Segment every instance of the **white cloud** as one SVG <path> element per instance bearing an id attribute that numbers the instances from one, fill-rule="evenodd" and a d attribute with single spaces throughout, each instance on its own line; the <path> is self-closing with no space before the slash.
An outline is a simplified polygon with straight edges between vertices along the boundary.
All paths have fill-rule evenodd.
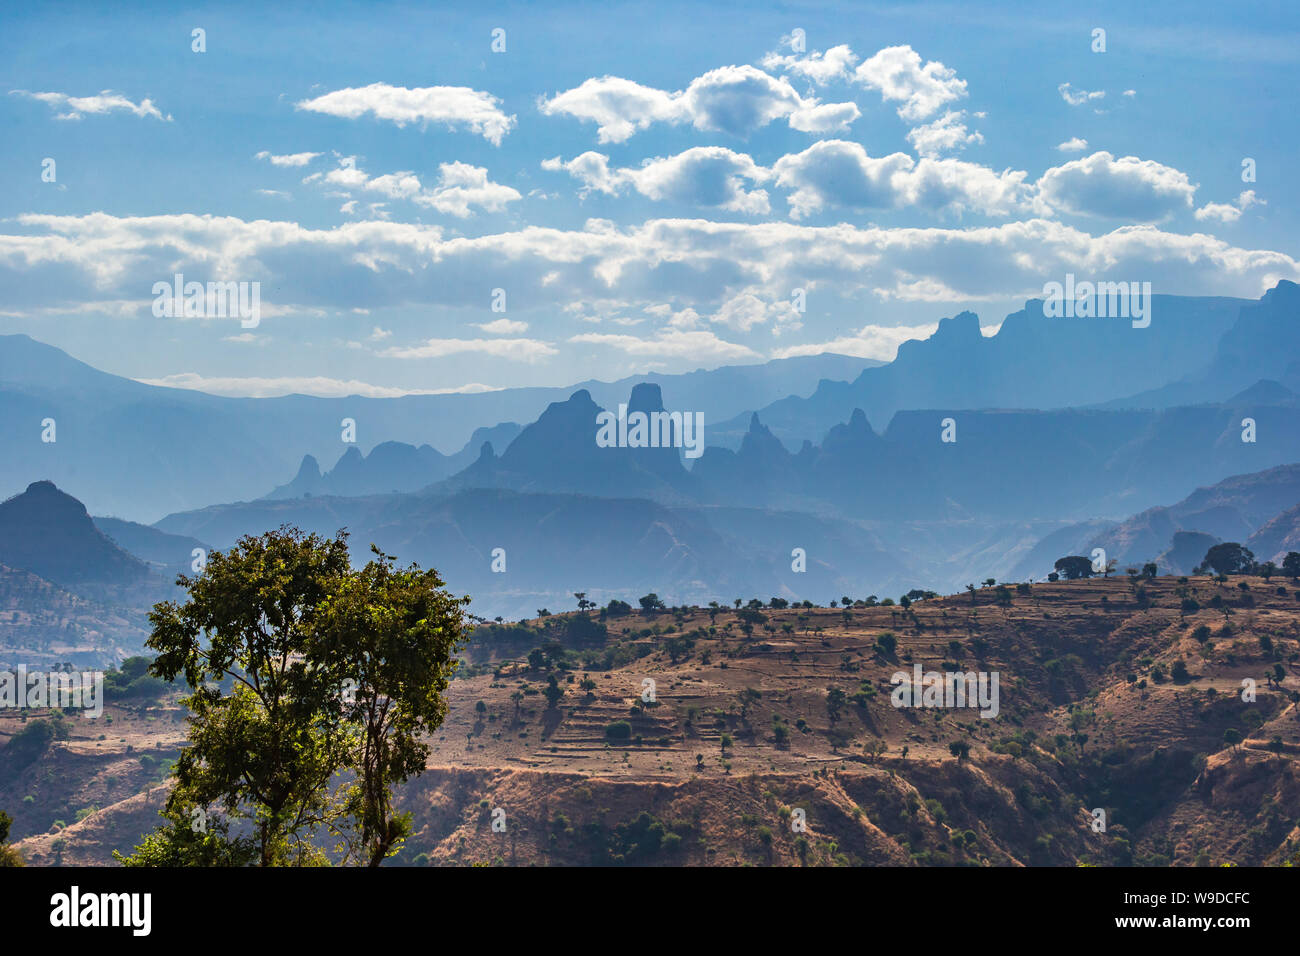
<path id="1" fill-rule="evenodd" d="M 679 95 L 644 86 L 633 81 L 608 75 L 600 78 L 589 78 L 575 88 L 539 102 L 539 109 L 545 115 L 567 115 L 583 121 L 595 122 L 598 127 L 598 140 L 602 143 L 620 143 L 655 122 L 679 122 L 682 117 Z"/>
<path id="2" fill-rule="evenodd" d="M 400 199 L 433 208 L 440 212 L 462 218 L 470 217 L 476 209 L 499 213 L 510 203 L 522 197 L 516 189 L 490 181 L 486 169 L 459 162 L 439 164 L 439 182 L 427 188 L 413 172 L 403 171 L 372 177 L 355 165 L 355 157 L 340 157 L 340 166 L 326 173 L 314 173 L 303 179 L 303 183 L 320 183 L 379 193 L 391 199 Z M 356 211 L 356 199 L 349 199 L 340 210 L 351 215 Z M 371 212 L 375 213 L 383 204 L 371 204 Z"/>
<path id="3" fill-rule="evenodd" d="M 659 331 L 655 338 L 645 339 L 626 334 L 582 333 L 569 338 L 570 343 L 604 345 L 635 356 L 699 360 L 730 360 L 761 357 L 758 353 L 745 346 L 720 339 L 710 331 L 686 331 L 675 329 Z"/>
<path id="4" fill-rule="evenodd" d="M 543 168 L 552 171 L 566 171 L 581 183 L 580 196 L 596 191 L 614 195 L 629 185 L 650 199 L 762 215 L 769 211 L 768 195 L 764 190 L 746 190 L 746 183 L 760 183 L 770 178 L 771 171 L 757 165 L 749 155 L 714 146 L 692 148 L 674 156 L 649 159 L 639 168 L 610 169 L 606 155 L 588 151 L 565 164 L 557 157 L 542 162 Z"/>
<path id="5" fill-rule="evenodd" d="M 1241 192 L 1234 204 L 1209 203 L 1195 211 L 1194 216 L 1197 221 L 1207 221 L 1216 220 L 1222 223 L 1233 223 L 1239 220 L 1245 210 L 1257 205 L 1267 205 L 1264 201 L 1257 198 L 1253 189 Z"/>
<path id="6" fill-rule="evenodd" d="M 387 398 L 418 394 L 445 394 L 474 393 L 497 390 L 496 387 L 474 383 L 454 388 L 433 390 L 406 389 L 381 386 L 355 380 L 336 379 L 322 376 L 308 377 L 236 377 L 204 376 L 197 373 L 180 373 L 153 379 L 138 379 L 141 383 L 158 386 L 192 390 L 232 397 L 273 397 L 294 394 L 301 394 L 322 397 L 341 397 L 358 396 L 370 398 Z"/>
<path id="7" fill-rule="evenodd" d="M 857 105 L 851 102 L 844 102 L 803 106 L 791 113 L 788 122 L 791 128 L 801 132 L 820 134 L 847 132 L 849 127 L 861 114 Z"/>
<path id="8" fill-rule="evenodd" d="M 1258 296 L 1280 278 L 1300 280 L 1300 262 L 1282 251 L 1239 247 L 1204 232 L 1182 235 L 1151 226 L 1126 226 L 1096 235 L 1065 223 L 1041 218 L 972 228 L 880 227 L 841 223 L 821 227 L 781 221 L 719 222 L 700 218 L 652 219 L 622 227 L 596 220 L 574 229 L 536 227 L 476 236 L 448 235 L 437 225 L 376 221 L 347 222 L 330 228 L 311 228 L 296 222 L 186 214 L 134 217 L 94 213 L 81 216 L 19 214 L 0 225 L 0 287 L 7 289 L 6 311 L 23 312 L 38 307 L 54 317 L 104 301 L 143 301 L 135 316 L 146 317 L 151 284 L 180 272 L 204 281 L 230 278 L 262 282 L 264 322 L 272 298 L 345 316 L 351 309 L 436 308 L 480 322 L 487 289 L 507 285 L 513 318 L 542 321 L 578 301 L 613 316 L 662 305 L 671 306 L 662 318 L 714 316 L 726 301 L 746 293 L 774 303 L 803 287 L 819 308 L 859 308 L 874 299 L 959 302 L 1037 296 L 1046 278 L 1075 273 L 1140 275 L 1158 289 L 1189 295 Z M 455 354 L 489 346 L 442 339 L 428 354 Z M 509 339 L 483 338 L 495 349 Z M 530 354 L 525 343 L 514 354 Z"/>
<path id="9" fill-rule="evenodd" d="M 1074 90 L 1069 82 L 1058 85 L 1058 91 L 1064 101 L 1070 105 L 1075 106 L 1082 105 L 1091 101 L 1103 99 L 1106 95 L 1104 91 Z"/>
<path id="10" fill-rule="evenodd" d="M 480 353 L 499 358 L 534 363 L 559 353 L 554 347 L 547 343 L 538 340 L 522 338 L 476 339 L 448 339 L 430 338 L 421 345 L 409 347 L 392 347 L 376 353 L 382 357 L 409 359 L 442 358 L 453 355 L 468 353 Z"/>
<path id="11" fill-rule="evenodd" d="M 503 318 L 484 323 L 477 324 L 479 328 L 488 333 L 497 335 L 514 334 L 520 334 L 526 332 L 530 326 L 527 322 Z"/>
<path id="12" fill-rule="evenodd" d="M 1007 170 L 999 174 L 983 166 L 952 159 L 922 159 L 918 161 L 901 152 L 873 159 L 859 143 L 836 140 L 818 142 L 803 152 L 782 157 L 774 166 L 778 186 L 792 191 L 789 199 L 794 219 L 805 218 L 824 209 L 886 209 L 916 206 L 933 212 L 946 211 L 961 213 L 968 210 L 988 215 L 1003 215 L 1026 207 L 1025 172 Z"/>
<path id="13" fill-rule="evenodd" d="M 413 197 L 413 201 L 418 204 L 430 206 L 442 212 L 462 218 L 469 216 L 473 207 L 492 212 L 500 212 L 510 203 L 521 198 L 520 193 L 511 187 L 491 182 L 488 178 L 486 169 L 461 162 L 439 164 L 439 181 L 434 187 Z"/>
<path id="14" fill-rule="evenodd" d="M 768 70 L 794 73 L 811 81 L 821 87 L 835 80 L 846 80 L 850 77 L 852 68 L 858 59 L 848 45 L 839 45 L 822 52 L 815 51 L 804 55 L 783 55 L 773 52 L 763 57 L 762 64 Z"/>
<path id="15" fill-rule="evenodd" d="M 781 348 L 773 350 L 771 357 L 775 359 L 833 353 L 883 361 L 893 361 L 898 347 L 904 341 L 928 338 L 937 328 L 937 323 L 915 326 L 886 327 L 875 325 L 866 325 L 853 334 L 818 343 L 809 343 Z"/>
<path id="16" fill-rule="evenodd" d="M 913 128 L 907 135 L 908 140 L 920 156 L 933 158 L 944 152 L 950 152 L 963 149 L 967 144 L 982 144 L 985 138 L 978 132 L 969 133 L 965 124 L 966 111 L 947 111 L 940 117 L 928 124 Z"/>
<path id="17" fill-rule="evenodd" d="M 764 324 L 771 318 L 775 318 L 778 330 L 796 330 L 802 326 L 799 317 L 789 300 L 767 301 L 747 292 L 727 300 L 711 318 L 712 322 L 724 325 L 742 332 L 749 332 L 754 326 Z"/>
<path id="18" fill-rule="evenodd" d="M 315 98 L 298 102 L 295 108 L 353 120 L 367 114 L 400 126 L 417 123 L 424 127 L 435 124 L 451 128 L 465 128 L 480 135 L 495 145 L 500 145 L 502 138 L 516 125 L 516 118 L 500 110 L 500 100 L 488 93 L 465 87 L 441 86 L 414 88 L 397 87 L 382 83 L 374 83 L 366 87 L 340 89 Z"/>
<path id="19" fill-rule="evenodd" d="M 1087 140 L 1079 137 L 1072 137 L 1071 139 L 1064 141 L 1056 146 L 1056 150 L 1063 152 L 1080 152 L 1086 149 L 1088 145 Z"/>
<path id="20" fill-rule="evenodd" d="M 1040 201 L 1048 207 L 1071 214 L 1107 217 L 1133 222 L 1157 222 L 1192 206 L 1195 187 L 1183 172 L 1156 162 L 1131 156 L 1115 159 L 1109 152 L 1100 151 L 1086 158 L 1071 161 L 1047 170 L 1036 184 Z"/>
<path id="21" fill-rule="evenodd" d="M 792 128 L 812 133 L 846 129 L 860 114 L 854 103 L 822 104 L 814 97 L 802 97 L 785 78 L 776 78 L 750 65 L 731 66 L 716 68 L 692 80 L 684 91 L 670 92 L 652 88 L 618 77 L 589 78 L 577 87 L 538 102 L 540 111 L 546 115 L 565 115 L 596 124 L 600 143 L 620 143 L 656 122 L 678 124 L 690 122 L 696 129 L 745 137 L 776 120 L 785 119 Z"/>
<path id="22" fill-rule="evenodd" d="M 902 102 L 897 111 L 900 117 L 910 122 L 918 122 L 928 118 L 946 104 L 967 96 L 966 81 L 958 78 L 954 71 L 936 60 L 922 64 L 921 56 L 908 45 L 883 48 L 857 67 L 853 77 L 866 87 L 879 91 L 884 101 Z"/>
<path id="23" fill-rule="evenodd" d="M 109 90 L 102 91 L 97 95 L 79 97 L 57 92 L 31 92 L 24 90 L 10 90 L 11 95 L 18 95 L 44 102 L 56 111 L 56 120 L 78 120 L 87 114 L 100 115 L 118 111 L 127 111 L 138 117 L 148 117 L 171 122 L 173 117 L 169 114 L 164 116 L 151 100 L 146 98 L 139 103 L 134 103 L 122 95 Z"/>
<path id="24" fill-rule="evenodd" d="M 255 191 L 259 194 L 269 198 L 290 199 L 292 198 L 291 194 L 285 191 L 259 188 Z"/>
<path id="25" fill-rule="evenodd" d="M 303 152 L 291 154 L 274 155 L 265 150 L 255 153 L 255 158 L 269 161 L 276 167 L 302 167 L 323 154 L 318 152 Z"/>

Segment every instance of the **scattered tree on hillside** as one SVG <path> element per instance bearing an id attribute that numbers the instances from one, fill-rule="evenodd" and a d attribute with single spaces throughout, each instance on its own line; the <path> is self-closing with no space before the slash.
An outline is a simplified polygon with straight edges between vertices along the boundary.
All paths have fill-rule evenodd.
<path id="1" fill-rule="evenodd" d="M 1235 542 L 1225 542 L 1212 546 L 1206 553 L 1203 564 L 1219 575 L 1238 574 L 1248 574 L 1256 567 L 1254 555 L 1250 550 Z"/>
<path id="2" fill-rule="evenodd" d="M 656 593 L 652 592 L 639 598 L 639 603 L 644 613 L 651 615 L 657 612 L 666 610 L 665 604 Z"/>
<path id="3" fill-rule="evenodd" d="M 1088 578 L 1094 573 L 1092 562 L 1087 556 L 1064 556 L 1054 563 L 1055 570 L 1066 580 L 1072 580 Z"/>
<path id="4" fill-rule="evenodd" d="M 1283 572 L 1294 579 L 1300 578 L 1300 552 L 1291 551 L 1287 553 L 1283 561 L 1282 568 Z"/>

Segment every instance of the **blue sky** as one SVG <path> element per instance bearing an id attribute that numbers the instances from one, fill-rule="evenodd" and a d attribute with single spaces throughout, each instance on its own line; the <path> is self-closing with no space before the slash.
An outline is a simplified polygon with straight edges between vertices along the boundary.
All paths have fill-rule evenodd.
<path id="1" fill-rule="evenodd" d="M 1257 296 L 1280 278 L 1298 279 L 1296 156 L 1297 16 L 1289 4 L 979 4 L 662 4 L 336 4 L 197 7 L 7 7 L 0 15 L 0 125 L 0 332 L 25 332 L 117 374 L 235 394 L 376 394 L 568 382 L 655 369 L 678 371 L 830 350 L 888 359 L 901 339 L 927 334 L 939 318 L 972 308 L 988 328 L 1068 270 L 1081 277 L 1151 281 L 1156 293 Z M 260 282 L 262 314 L 254 329 L 233 318 L 155 318 L 152 286 L 178 272 L 188 279 Z M 205 30 L 206 53 L 192 51 L 192 29 Z M 1093 52 L 1093 29 L 1105 29 L 1106 52 Z M 1255 160 L 1256 181 L 1242 182 L 1244 158 Z M 494 29 L 504 29 L 505 52 L 491 51 Z M 495 289 L 505 290 L 505 312 L 491 310 Z M 44 159 L 55 160 L 55 181 L 42 180 Z"/>

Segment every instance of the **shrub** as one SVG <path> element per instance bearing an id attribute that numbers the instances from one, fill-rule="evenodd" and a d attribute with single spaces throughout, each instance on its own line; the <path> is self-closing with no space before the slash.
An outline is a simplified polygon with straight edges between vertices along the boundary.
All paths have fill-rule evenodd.
<path id="1" fill-rule="evenodd" d="M 608 724 L 605 728 L 605 735 L 607 739 L 615 741 L 625 741 L 630 740 L 632 733 L 631 723 L 621 720 Z"/>

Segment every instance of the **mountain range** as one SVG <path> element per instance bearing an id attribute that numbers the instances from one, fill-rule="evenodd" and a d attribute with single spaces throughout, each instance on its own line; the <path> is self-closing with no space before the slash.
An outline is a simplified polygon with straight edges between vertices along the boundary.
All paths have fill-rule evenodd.
<path id="1" fill-rule="evenodd" d="M 415 394 L 393 398 L 288 396 L 269 398 L 233 398 L 147 384 L 106 373 L 25 335 L 0 335 L 0 441 L 8 453 L 0 459 L 0 488 L 21 489 L 38 476 L 75 489 L 93 512 L 149 522 L 169 512 L 217 502 L 256 498 L 289 481 L 305 455 L 328 461 L 353 447 L 343 438 L 355 437 L 355 444 L 372 449 L 388 441 L 434 446 L 453 458 L 453 471 L 476 430 L 505 422 L 533 420 L 551 401 L 572 391 L 554 388 L 515 388 L 469 394 Z M 810 392 L 822 378 L 855 374 L 874 361 L 837 355 L 817 355 L 675 375 L 647 374 L 610 383 L 592 382 L 581 385 L 611 401 L 641 380 L 672 383 L 680 397 L 715 421 L 788 394 Z M 345 418 L 354 422 L 356 436 L 348 436 Z"/>
<path id="2" fill-rule="evenodd" d="M 965 409 L 986 408 L 1050 409 L 1097 404 L 1168 385 L 1203 370 L 1208 343 L 1217 342 L 1237 325 L 1246 300 L 1217 297 L 1187 297 L 1154 295 L 1151 325 L 1134 329 L 1127 320 L 1100 318 L 1045 318 L 1042 300 L 1029 300 L 1023 309 L 1007 316 L 993 335 L 983 335 L 978 316 L 969 311 L 941 320 L 935 333 L 927 339 L 903 342 L 893 363 L 864 371 L 852 382 L 823 382 L 809 397 L 789 396 L 757 409 L 763 422 L 793 450 L 804 440 L 815 440 L 859 407 L 871 421 L 885 426 L 899 410 L 935 408 Z M 1255 344 L 1261 334 L 1271 334 L 1278 320 L 1295 318 L 1297 286 L 1285 281 L 1261 300 L 1258 327 L 1246 330 L 1241 337 Z M 749 424 L 748 413 L 719 424 L 710 434 L 710 443 L 734 448 L 741 442 Z M 1228 391 L 1210 394 L 1221 399 Z"/>

